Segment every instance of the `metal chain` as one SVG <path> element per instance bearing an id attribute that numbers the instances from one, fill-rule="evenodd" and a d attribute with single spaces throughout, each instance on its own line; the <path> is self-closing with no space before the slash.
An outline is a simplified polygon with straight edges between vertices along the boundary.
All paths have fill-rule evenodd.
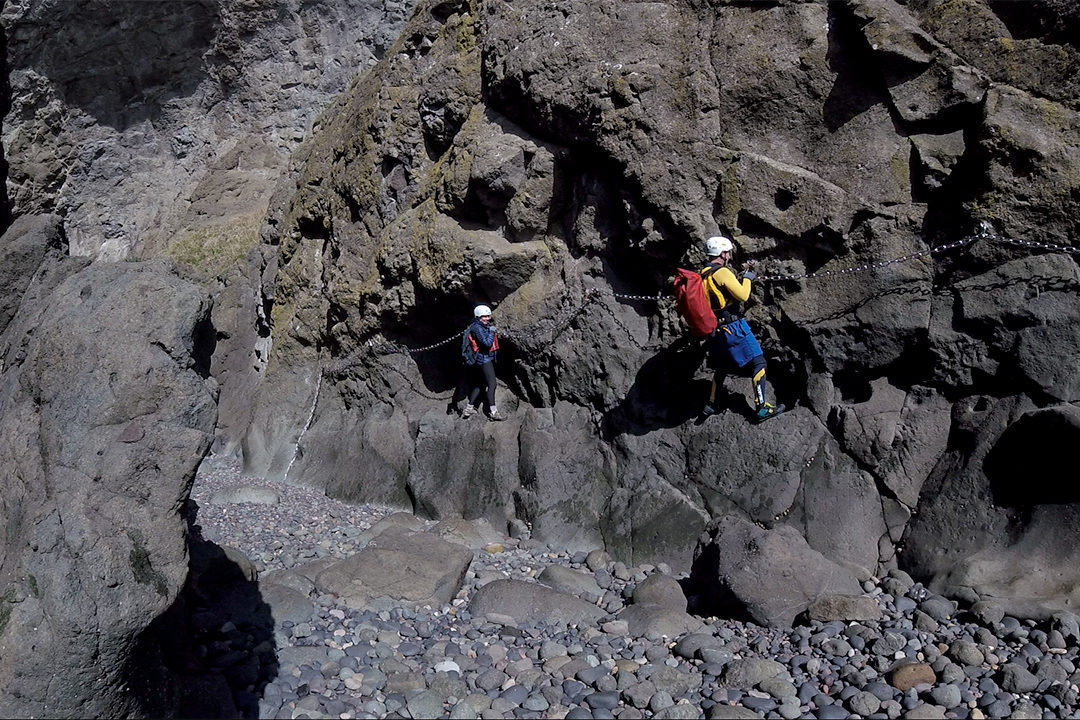
<path id="1" fill-rule="evenodd" d="M 625 294 L 612 292 L 611 295 L 617 299 L 636 301 L 642 300 L 647 301 L 654 301 L 659 302 L 664 296 L 664 292 L 659 292 L 654 295 L 639 295 Z"/>
<path id="2" fill-rule="evenodd" d="M 462 336 L 462 332 L 458 332 L 442 340 L 423 347 L 413 348 L 408 348 L 400 346 L 398 352 L 416 353 L 425 352 L 448 344 L 456 340 L 460 340 Z"/>
<path id="3" fill-rule="evenodd" d="M 1080 247 L 1056 244 L 1020 239 L 1004 238 L 994 237 L 993 239 L 1004 244 L 1026 247 L 1042 250 L 1048 250 L 1056 252 L 1064 252 L 1074 254 L 1080 254 Z"/>
<path id="4" fill-rule="evenodd" d="M 984 235 L 972 235 L 947 244 L 922 250 L 886 260 L 871 262 L 845 268 L 800 274 L 787 274 L 781 273 L 760 275 L 757 279 L 765 281 L 813 279 L 857 273 L 874 270 L 901 263 L 954 250 L 972 244 L 976 241 L 985 237 Z"/>
<path id="5" fill-rule="evenodd" d="M 1080 254 L 1080 247 L 1021 239 L 1005 238 L 993 235 L 984 227 L 980 233 L 967 236 L 953 242 L 888 259 L 837 269 L 798 274 L 794 273 L 778 273 L 757 275 L 759 281 L 786 281 L 823 278 L 865 272 L 948 252 L 971 245 L 979 240 L 984 240 L 1039 250 Z M 328 375 L 337 374 L 363 363 L 362 355 L 415 354 L 430 351 L 449 344 L 463 337 L 460 331 L 442 340 L 421 347 L 411 348 L 382 339 L 372 339 L 341 360 L 326 367 L 323 372 Z M 521 329 L 499 328 L 500 337 L 527 346 L 551 332 L 549 342 L 563 332 L 586 308 L 599 291 L 595 287 L 585 292 L 581 302 L 560 320 L 557 316 L 551 319 L 551 327 L 544 329 L 545 320 L 540 320 L 534 324 Z M 659 302 L 671 294 L 660 291 L 653 295 L 610 292 L 611 296 L 617 300 Z"/>

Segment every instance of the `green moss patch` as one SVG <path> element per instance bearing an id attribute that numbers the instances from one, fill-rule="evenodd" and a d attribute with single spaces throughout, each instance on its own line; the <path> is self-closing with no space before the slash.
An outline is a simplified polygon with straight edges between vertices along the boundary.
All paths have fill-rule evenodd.
<path id="1" fill-rule="evenodd" d="M 179 263 L 189 266 L 200 274 L 209 278 L 217 278 L 246 256 L 259 242 L 259 229 L 262 219 L 262 212 L 235 216 L 220 224 L 206 227 L 180 231 L 166 250 L 166 255 Z"/>

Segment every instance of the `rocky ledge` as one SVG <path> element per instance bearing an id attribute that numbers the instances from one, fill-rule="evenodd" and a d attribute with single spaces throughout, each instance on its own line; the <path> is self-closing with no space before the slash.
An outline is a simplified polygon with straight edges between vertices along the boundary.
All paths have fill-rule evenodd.
<path id="1" fill-rule="evenodd" d="M 188 696 L 180 712 L 195 716 L 391 718 L 709 718 L 730 717 L 899 718 L 1068 717 L 1079 712 L 1077 659 L 1080 628 L 1076 615 L 1065 612 L 1040 621 L 1010 618 L 993 599 L 970 595 L 957 602 L 932 593 L 901 571 L 864 581 L 862 595 L 837 595 L 815 602 L 793 628 L 781 629 L 688 613 L 687 581 L 663 565 L 626 566 L 601 551 L 567 553 L 522 537 L 506 537 L 481 521 L 426 522 L 379 507 L 346 505 L 308 488 L 244 477 L 234 462 L 213 456 L 204 462 L 194 487 L 196 548 L 187 609 L 192 651 L 201 666 L 219 670 L 222 683 Z"/>

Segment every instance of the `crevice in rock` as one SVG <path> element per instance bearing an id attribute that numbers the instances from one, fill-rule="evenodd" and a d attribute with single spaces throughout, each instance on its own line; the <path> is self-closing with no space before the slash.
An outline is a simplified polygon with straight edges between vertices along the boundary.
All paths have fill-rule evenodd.
<path id="1" fill-rule="evenodd" d="M 833 375 L 832 380 L 834 387 L 839 391 L 841 400 L 845 403 L 854 404 L 863 403 L 869 401 L 872 395 L 871 378 L 866 377 L 863 373 L 856 371 L 840 370 Z"/>
<path id="2" fill-rule="evenodd" d="M 469 7 L 467 0 L 443 0 L 432 4 L 429 11 L 436 20 L 441 23 L 445 23 L 453 14 L 468 11 Z"/>
<path id="3" fill-rule="evenodd" d="M 331 234 L 330 230 L 323 221 L 318 218 L 305 216 L 297 219 L 296 225 L 299 232 L 305 240 L 316 240 L 324 242 L 329 241 Z"/>
<path id="4" fill-rule="evenodd" d="M 875 73 L 879 63 L 868 47 L 851 10 L 845 5 L 838 3 L 829 3 L 829 22 L 827 59 L 830 70 L 836 73 L 836 78 L 823 105 L 823 121 L 830 132 L 834 132 L 876 104 L 888 104 L 888 95 L 881 86 L 883 80 Z"/>
<path id="5" fill-rule="evenodd" d="M 3 125 L 3 118 L 7 117 L 11 107 L 11 87 L 9 78 L 10 72 L 7 59 L 7 34 L 4 27 L 0 24 L 0 135 L 5 129 Z M 6 231 L 11 223 L 11 203 L 7 187 L 7 180 L 9 172 L 9 166 L 4 145 L 0 144 L 0 199 L 0 236 Z"/>
<path id="6" fill-rule="evenodd" d="M 193 369 L 203 380 L 212 377 L 211 368 L 212 358 L 216 348 L 218 337 L 209 312 L 204 317 L 198 321 L 193 329 L 192 342 L 192 349 Z"/>
<path id="7" fill-rule="evenodd" d="M 986 0 L 986 4 L 1008 29 L 1013 39 L 1041 39 L 1052 33 L 1059 22 L 1062 11 L 1067 9 L 1068 3 L 1062 2 L 1015 2 L 1015 0 Z M 1077 41 L 1074 35 L 1071 40 L 1075 45 Z"/>
<path id="8" fill-rule="evenodd" d="M 702 552 L 694 560 L 687 578 L 679 581 L 688 600 L 687 612 L 702 617 L 721 617 L 740 622 L 754 622 L 744 604 L 728 586 L 717 582 L 716 569 L 719 564 L 719 546 L 714 542 L 704 544 Z"/>

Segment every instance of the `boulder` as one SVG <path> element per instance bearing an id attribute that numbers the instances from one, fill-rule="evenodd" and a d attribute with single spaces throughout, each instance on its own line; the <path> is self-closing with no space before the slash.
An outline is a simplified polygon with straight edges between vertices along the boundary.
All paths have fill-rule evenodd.
<path id="1" fill-rule="evenodd" d="M 810 620 L 825 623 L 838 620 L 848 622 L 854 621 L 863 622 L 871 622 L 879 620 L 882 614 L 879 604 L 874 598 L 861 595 L 854 596 L 848 595 L 829 595 L 818 598 L 809 606 L 807 615 Z"/>
<path id="2" fill-rule="evenodd" d="M 811 548 L 797 531 L 785 525 L 768 531 L 745 519 L 729 514 L 714 521 L 700 539 L 690 583 L 698 591 L 703 613 L 750 621 L 767 626 L 788 627 L 818 599 L 838 594 L 857 595 L 862 588 L 852 574 Z"/>
<path id="3" fill-rule="evenodd" d="M 672 577 L 661 573 L 653 573 L 635 587 L 632 596 L 632 605 L 618 612 L 618 619 L 626 622 L 629 634 L 635 637 L 645 637 L 657 639 L 661 637 L 674 638 L 699 630 L 704 624 L 699 619 L 687 613 L 688 601 L 680 583 Z"/>
<path id="4" fill-rule="evenodd" d="M 670 576 L 660 573 L 653 573 L 635 587 L 632 594 L 632 600 L 634 604 L 651 604 L 682 612 L 687 609 L 687 599 L 680 583 Z"/>
<path id="5" fill-rule="evenodd" d="M 584 408 L 561 402 L 550 409 L 542 408 L 529 411 L 521 427 L 518 475 L 520 486 L 514 492 L 518 514 L 531 522 L 533 539 L 575 551 L 587 551 L 604 544 L 599 521 L 611 496 L 614 483 L 614 461 L 611 450 L 585 429 L 591 424 L 591 414 Z"/>
<path id="6" fill-rule="evenodd" d="M 293 625 L 310 621 L 316 606 L 309 596 L 291 587 L 268 582 L 260 582 L 259 591 L 262 600 L 267 606 L 276 626 L 280 627 L 283 622 L 290 621 Z"/>
<path id="7" fill-rule="evenodd" d="M 1048 618 L 1055 612 L 1068 610 L 1078 599 L 1073 589 L 1080 581 L 1073 569 L 1077 563 L 1062 560 L 1070 557 L 1077 526 L 1078 499 L 1071 488 L 1056 481 L 1072 472 L 1068 450 L 1080 437 L 1080 413 L 1072 404 L 1024 411 L 1025 405 L 992 402 L 984 411 L 972 413 L 971 421 L 976 423 L 974 457 L 967 470 L 949 475 L 947 482 L 934 482 L 935 495 L 922 504 L 926 511 L 913 521 L 910 535 L 921 549 L 924 543 L 937 541 L 955 557 L 938 559 L 917 550 L 905 556 L 913 567 L 931 574 L 930 589 L 949 596 L 965 588 L 972 588 L 980 597 L 994 598 L 1009 615 Z M 989 535 L 985 530 L 996 527 L 997 531 Z"/>
<path id="8" fill-rule="evenodd" d="M 858 468 L 824 426 L 806 409 L 795 409 L 761 426 L 747 428 L 742 418 L 726 415 L 695 429 L 686 443 L 695 461 L 688 471 L 714 517 L 739 509 L 755 522 L 772 524 L 783 518 L 790 528 L 797 528 L 811 548 L 835 562 L 845 562 L 873 570 L 879 563 L 879 540 L 888 533 L 882 509 L 881 497 L 871 476 Z"/>
<path id="9" fill-rule="evenodd" d="M 537 577 L 538 581 L 556 590 L 577 596 L 586 601 L 594 604 L 603 597 L 604 592 L 597 583 L 592 574 L 585 573 L 559 565 L 548 565 Z"/>
<path id="10" fill-rule="evenodd" d="M 474 551 L 480 550 L 494 543 L 498 543 L 506 538 L 504 533 L 497 531 L 487 520 L 479 519 L 470 521 L 462 518 L 448 518 L 437 523 L 430 529 L 431 533 L 445 540 L 465 546 Z"/>
<path id="11" fill-rule="evenodd" d="M 518 466 L 517 417 L 503 423 L 490 423 L 478 415 L 472 423 L 462 423 L 459 418 L 446 415 L 441 407 L 427 411 L 421 419 L 416 437 L 415 453 L 406 482 L 416 513 L 422 516 L 440 520 L 449 517 L 484 518 L 494 526 L 504 526 L 513 506 L 514 470 Z M 507 414 L 505 406 L 499 410 Z"/>
<path id="12" fill-rule="evenodd" d="M 595 624 L 606 613 L 595 605 L 563 592 L 539 584 L 517 580 L 496 580 L 483 586 L 474 593 L 469 605 L 469 612 L 475 617 L 492 616 L 505 618 L 520 626 L 528 626 L 541 621 L 554 625 L 574 625 L 578 626 Z"/>
<path id="13" fill-rule="evenodd" d="M 450 602 L 461 588 L 466 573 L 473 557 L 472 552 L 463 546 L 448 542 L 428 533 L 401 530 L 380 533 L 359 553 L 329 565 L 313 578 L 317 591 L 337 596 L 342 604 L 358 610 L 366 608 L 372 599 L 388 597 L 397 605 L 439 607 Z"/>
<path id="14" fill-rule="evenodd" d="M 0 550 L 0 618 L 0 712 L 6 716 L 73 715 L 162 715 L 170 713 L 175 681 L 163 668 L 150 625 L 176 601 L 188 573 L 185 506 L 198 464 L 209 448 L 216 416 L 215 391 L 207 376 L 212 343 L 209 296 L 165 263 L 88 263 L 73 259 L 43 266 L 26 289 L 19 308 L 0 337 L 0 462 L 11 473 L 0 503 L 5 540 Z"/>
<path id="15" fill-rule="evenodd" d="M 733 659 L 725 665 L 717 681 L 721 687 L 747 689 L 752 688 L 765 681 L 775 678 L 779 678 L 787 682 L 792 682 L 791 674 L 783 664 L 771 659 L 755 657 Z"/>
<path id="16" fill-rule="evenodd" d="M 636 603 L 625 608 L 618 613 L 618 619 L 627 623 L 627 631 L 633 637 L 641 637 L 657 640 L 661 638 L 673 639 L 700 630 L 703 626 L 702 620 L 684 611 L 677 610 L 668 606 L 650 603 Z"/>

